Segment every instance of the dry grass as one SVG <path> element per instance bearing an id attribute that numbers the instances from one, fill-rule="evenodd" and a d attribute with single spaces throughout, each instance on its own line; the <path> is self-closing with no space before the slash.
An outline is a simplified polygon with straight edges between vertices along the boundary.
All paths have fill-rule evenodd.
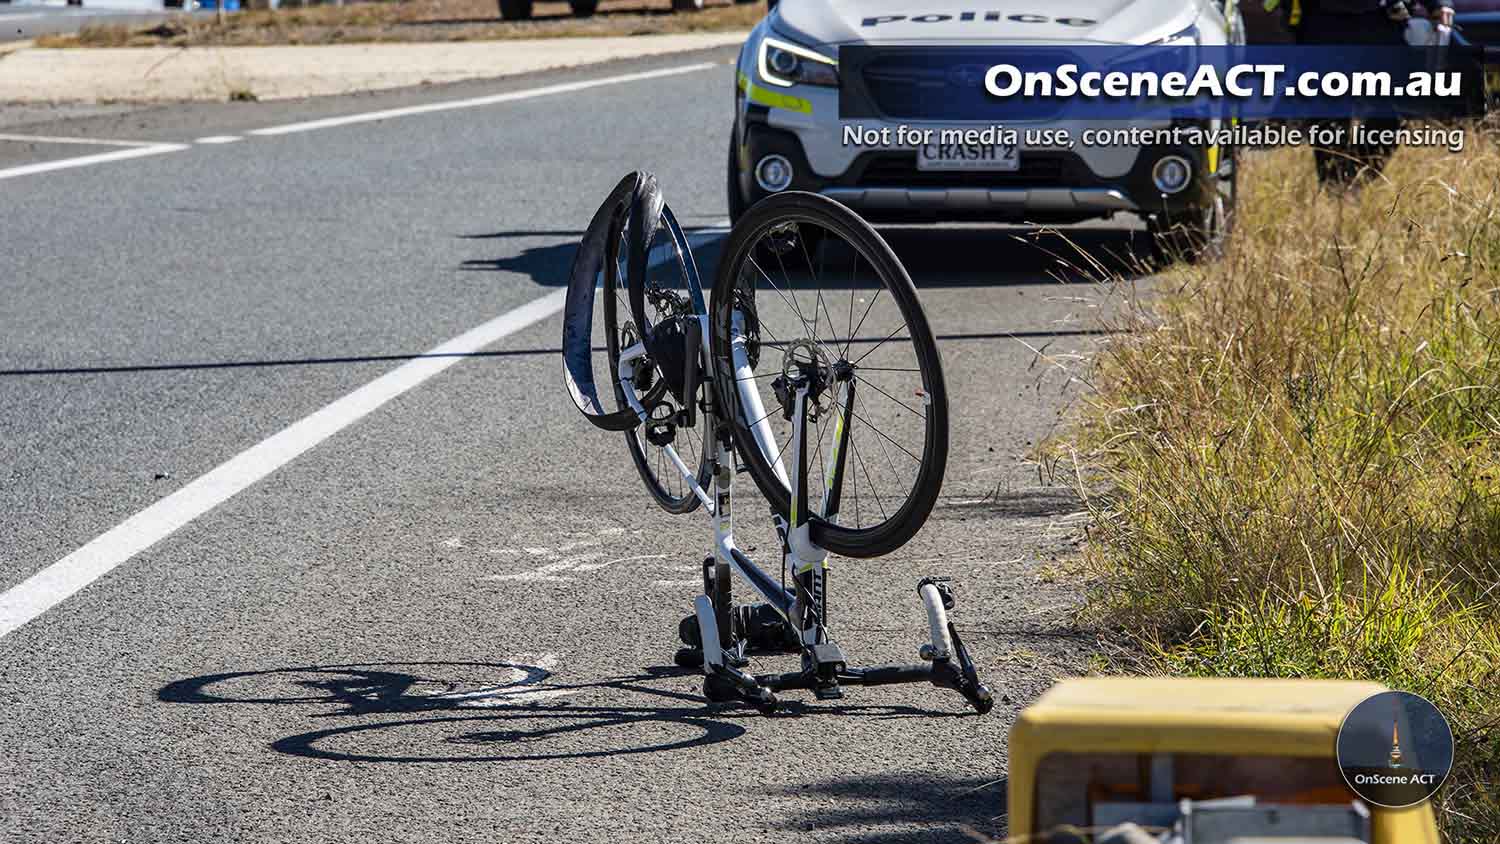
<path id="1" fill-rule="evenodd" d="M 145 28 L 116 25 L 89 25 L 75 34 L 45 35 L 36 40 L 42 47 L 245 46 L 390 42 L 494 40 L 578 36 L 627 36 L 649 34 L 748 30 L 765 15 L 764 3 L 712 5 L 697 13 L 673 13 L 669 0 L 603 0 L 592 18 L 574 18 L 565 2 L 537 2 L 533 21 L 507 22 L 499 20 L 498 4 L 492 0 L 402 0 L 398 2 L 375 2 L 251 11 L 229 14 L 221 27 L 212 17 L 179 17 L 161 25 Z"/>
<path id="2" fill-rule="evenodd" d="M 1087 561 L 1097 586 L 1089 613 L 1131 641 L 1136 670 L 1215 675 L 1371 678 L 1430 697 L 1454 720 L 1461 764 L 1438 802 L 1446 834 L 1454 841 L 1500 841 L 1500 490 L 1500 142 L 1471 133 L 1465 152 L 1402 149 L 1382 179 L 1351 196 L 1318 191 L 1308 150 L 1283 149 L 1251 156 L 1243 171 L 1240 227 L 1222 261 L 1166 273 L 1149 299 L 1122 317 L 1128 334 L 1092 360 L 1088 381 L 1097 387 L 1069 440 L 1055 444 L 1054 456 L 1081 481 L 1095 518 Z"/>

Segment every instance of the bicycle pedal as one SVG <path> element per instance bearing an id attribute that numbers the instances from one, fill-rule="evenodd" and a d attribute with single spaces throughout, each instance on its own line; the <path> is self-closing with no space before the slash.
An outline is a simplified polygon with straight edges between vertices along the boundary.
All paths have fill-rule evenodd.
<path id="1" fill-rule="evenodd" d="M 679 649 L 674 656 L 674 662 L 677 666 L 685 668 L 701 668 L 703 664 L 703 653 L 701 648 L 684 647 Z"/>

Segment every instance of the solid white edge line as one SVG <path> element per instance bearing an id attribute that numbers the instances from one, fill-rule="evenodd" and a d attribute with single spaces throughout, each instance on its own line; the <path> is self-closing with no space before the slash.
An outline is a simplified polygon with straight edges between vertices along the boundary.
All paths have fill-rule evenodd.
<path id="1" fill-rule="evenodd" d="M 705 62 L 547 86 L 487 96 L 369 112 L 250 130 L 248 134 L 260 136 L 273 136 L 305 132 L 401 117 L 485 106 L 599 87 L 690 73 L 720 67 L 718 63 Z"/>
<path id="2" fill-rule="evenodd" d="M 229 135 L 218 135 L 214 136 L 206 136 L 195 139 L 194 143 L 202 145 L 219 145 L 231 143 L 242 140 L 241 136 Z"/>
<path id="3" fill-rule="evenodd" d="M 0 595 L 0 637 L 7 635 L 73 595 L 149 547 L 372 412 L 464 359 L 460 356 L 477 351 L 554 314 L 564 307 L 567 289 L 561 288 L 501 315 L 446 342 L 349 393 L 247 449 L 28 578 Z"/>
<path id="4" fill-rule="evenodd" d="M 189 149 L 189 145 L 179 144 L 158 144 L 145 147 L 136 147 L 104 153 L 35 163 L 0 170 L 0 179 L 5 179 L 42 173 L 157 155 Z"/>
<path id="5" fill-rule="evenodd" d="M 96 145 L 122 147 L 152 147 L 160 145 L 164 142 L 150 141 L 120 140 L 17 134 L 0 133 L 0 141 L 10 141 L 43 144 L 72 145 Z"/>

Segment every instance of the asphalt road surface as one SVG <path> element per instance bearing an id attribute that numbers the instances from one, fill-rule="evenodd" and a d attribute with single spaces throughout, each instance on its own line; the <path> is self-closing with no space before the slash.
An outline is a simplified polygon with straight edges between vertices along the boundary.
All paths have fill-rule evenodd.
<path id="1" fill-rule="evenodd" d="M 1006 732 L 1016 713 L 1059 675 L 1086 669 L 1092 646 L 1069 622 L 1078 591 L 1054 562 L 1077 545 L 1081 504 L 1063 488 L 1046 484 L 1028 457 L 1078 391 L 1061 368 L 1094 345 L 1105 289 L 1054 278 L 1056 262 L 1026 228 L 886 229 L 912 273 L 942 346 L 953 411 L 953 451 L 941 502 L 921 536 L 891 558 L 835 562 L 832 609 L 845 651 L 862 663 L 912 659 L 925 627 L 914 587 L 923 574 L 952 575 L 960 595 L 956 617 L 1000 702 L 989 716 L 972 716 L 955 694 L 924 686 L 853 690 L 838 704 L 798 697 L 776 718 L 702 702 L 699 677 L 672 667 L 677 621 L 688 609 L 710 533 L 704 515 L 670 518 L 648 503 L 618 438 L 593 429 L 573 410 L 560 385 L 558 293 L 582 225 L 624 171 L 652 169 L 710 265 L 727 216 L 722 165 L 733 81 L 726 51 L 328 101 L 164 107 L 4 126 L 0 147 L 0 479 L 0 842 L 113 841 L 964 841 L 961 826 L 1004 832 Z M 1129 251 L 1142 235 L 1121 225 L 1071 233 L 1096 258 Z M 769 525 L 747 495 L 736 509 L 741 544 L 773 553 Z M 383 119 L 314 121 L 395 109 Z"/>

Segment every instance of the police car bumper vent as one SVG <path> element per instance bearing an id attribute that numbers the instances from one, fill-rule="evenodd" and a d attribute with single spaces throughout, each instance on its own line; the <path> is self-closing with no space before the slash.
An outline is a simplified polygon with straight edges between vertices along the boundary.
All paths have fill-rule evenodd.
<path id="1" fill-rule="evenodd" d="M 872 210 L 927 210 L 1069 212 L 1135 211 L 1138 207 L 1119 191 L 1105 188 L 1032 188 L 1028 189 L 936 188 L 891 188 L 828 187 L 822 190 L 822 194 L 853 208 Z"/>

